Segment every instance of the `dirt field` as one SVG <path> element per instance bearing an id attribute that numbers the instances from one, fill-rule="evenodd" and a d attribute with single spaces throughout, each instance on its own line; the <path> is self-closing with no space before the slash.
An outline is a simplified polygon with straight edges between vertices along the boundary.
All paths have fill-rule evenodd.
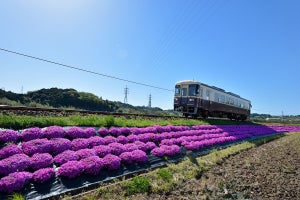
<path id="1" fill-rule="evenodd" d="M 199 179 L 193 179 L 178 187 L 173 191 L 165 195 L 159 195 L 139 196 L 138 199 L 258 199 L 294 199 L 300 199 L 300 133 L 292 134 L 276 140 L 251 149 L 230 157 L 222 163 L 203 173 Z"/>

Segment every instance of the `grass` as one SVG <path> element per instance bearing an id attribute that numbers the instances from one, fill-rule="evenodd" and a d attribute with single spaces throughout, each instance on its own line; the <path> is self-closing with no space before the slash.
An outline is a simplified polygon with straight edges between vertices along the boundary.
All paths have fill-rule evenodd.
<path id="1" fill-rule="evenodd" d="M 141 176 L 137 176 L 135 177 L 129 181 L 125 182 L 124 184 L 126 195 L 130 195 L 138 193 L 144 193 L 149 191 L 151 186 L 150 178 L 149 180 L 148 178 Z"/>
<path id="2" fill-rule="evenodd" d="M 8 200 L 25 200 L 25 198 L 22 194 L 16 193 L 14 193 L 10 196 L 9 196 Z"/>
<path id="3" fill-rule="evenodd" d="M 200 119 L 180 119 L 148 118 L 144 118 L 138 117 L 134 118 L 118 117 L 98 115 L 84 115 L 77 114 L 66 116 L 28 116 L 24 115 L 4 114 L 0 114 L 0 128 L 22 129 L 32 127 L 44 127 L 53 125 L 66 126 L 83 126 L 106 127 L 110 127 L 114 126 L 121 127 L 143 127 L 155 125 L 183 125 L 190 126 L 194 125 L 211 124 L 251 124 L 251 122 L 239 122 L 223 119 L 208 119 L 204 120 Z"/>
<path id="4" fill-rule="evenodd" d="M 155 169 L 150 171 L 149 172 L 131 179 L 124 180 L 124 178 L 115 182 L 111 185 L 108 183 L 91 192 L 90 196 L 92 196 L 96 199 L 134 199 L 138 193 L 145 193 L 166 194 L 192 179 L 195 178 L 201 178 L 203 172 L 224 161 L 228 157 L 236 154 L 240 152 L 263 144 L 284 136 L 283 134 L 281 135 L 274 135 L 248 142 L 244 142 L 221 150 L 213 149 L 211 153 L 204 156 L 195 157 L 195 160 L 191 159 L 189 154 L 183 161 L 176 163 L 170 163 L 164 168 Z M 85 197 L 80 197 L 74 199 L 82 199 Z"/>

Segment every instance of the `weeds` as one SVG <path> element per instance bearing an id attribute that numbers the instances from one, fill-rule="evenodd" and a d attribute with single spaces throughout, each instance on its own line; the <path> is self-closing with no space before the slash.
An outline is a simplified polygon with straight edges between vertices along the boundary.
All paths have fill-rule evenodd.
<path id="1" fill-rule="evenodd" d="M 126 195 L 130 195 L 138 193 L 144 193 L 149 191 L 151 186 L 151 183 L 149 179 L 145 177 L 140 176 L 136 176 L 131 180 L 127 182 L 124 184 L 126 193 Z"/>
<path id="2" fill-rule="evenodd" d="M 160 168 L 162 169 L 159 169 L 157 173 L 159 177 L 160 177 L 164 180 L 167 181 L 171 180 L 173 176 L 169 170 L 164 168 Z"/>
<path id="3" fill-rule="evenodd" d="M 25 200 L 25 197 L 21 194 L 17 193 L 13 193 L 8 199 L 9 200 Z"/>

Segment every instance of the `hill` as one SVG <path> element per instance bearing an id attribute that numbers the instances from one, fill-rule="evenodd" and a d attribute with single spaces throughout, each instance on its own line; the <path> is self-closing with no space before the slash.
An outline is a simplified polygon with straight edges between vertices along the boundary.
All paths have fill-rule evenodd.
<path id="1" fill-rule="evenodd" d="M 165 111 L 160 108 L 154 107 L 155 108 L 150 108 L 143 106 L 134 106 L 124 103 L 105 100 L 91 93 L 85 92 L 79 92 L 74 89 L 69 89 L 51 88 L 49 89 L 42 89 L 35 91 L 31 91 L 25 94 L 19 94 L 8 91 L 0 89 L 0 104 L 15 106 L 47 107 L 50 108 L 67 108 L 97 111 L 119 112 L 126 113 L 133 113 L 161 115 L 168 115 L 174 113 L 171 111 Z"/>

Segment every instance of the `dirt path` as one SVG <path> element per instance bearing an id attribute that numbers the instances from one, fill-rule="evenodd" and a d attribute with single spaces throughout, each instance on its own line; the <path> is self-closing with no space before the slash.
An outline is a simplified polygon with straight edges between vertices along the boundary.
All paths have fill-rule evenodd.
<path id="1" fill-rule="evenodd" d="M 291 134 L 276 140 L 251 149 L 230 157 L 220 164 L 203 173 L 199 179 L 192 179 L 174 190 L 168 194 L 162 195 L 155 194 L 136 196 L 133 199 L 253 199 L 258 200 L 263 199 L 276 199 L 280 200 L 291 199 L 295 200 L 300 199 L 300 133 Z"/>

